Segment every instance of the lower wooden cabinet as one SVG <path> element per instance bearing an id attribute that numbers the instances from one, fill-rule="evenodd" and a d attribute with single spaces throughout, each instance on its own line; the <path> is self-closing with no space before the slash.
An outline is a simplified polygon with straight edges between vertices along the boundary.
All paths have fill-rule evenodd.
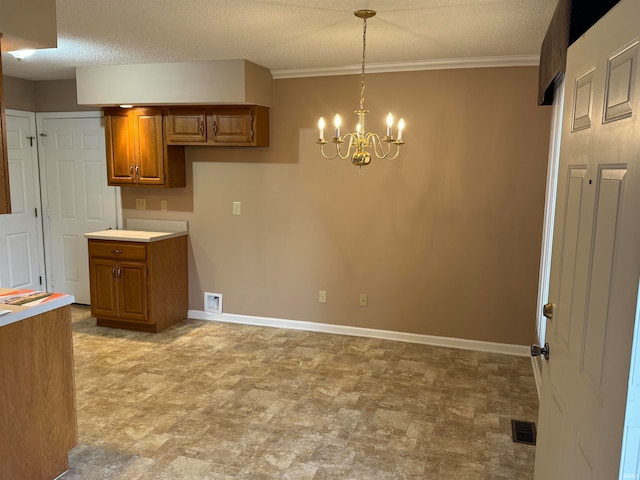
<path id="1" fill-rule="evenodd" d="M 188 306 L 187 249 L 187 236 L 182 236 L 151 242 L 138 242 L 89 239 L 89 248 L 90 288 L 92 316 L 96 317 L 98 325 L 112 327 L 158 332 L 186 318 Z"/>
<path id="2" fill-rule="evenodd" d="M 71 324 L 71 307 L 67 305 L 0 327 L 0 480 L 52 480 L 68 470 L 68 452 L 78 444 L 74 378 L 73 342 Z"/>

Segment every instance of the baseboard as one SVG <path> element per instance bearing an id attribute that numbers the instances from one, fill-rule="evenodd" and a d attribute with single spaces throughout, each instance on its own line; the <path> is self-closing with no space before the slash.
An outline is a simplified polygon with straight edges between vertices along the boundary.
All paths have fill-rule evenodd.
<path id="1" fill-rule="evenodd" d="M 538 397 L 538 401 L 540 399 L 541 389 L 541 373 L 542 363 L 539 359 L 542 357 L 533 357 L 532 355 L 531 359 L 534 378 Z"/>
<path id="2" fill-rule="evenodd" d="M 365 328 L 336 325 L 312 322 L 223 313 L 217 314 L 196 310 L 188 310 L 188 317 L 194 319 L 239 324 L 280 328 L 364 337 L 405 342 L 494 353 L 526 357 L 530 355 L 530 348 L 526 346 L 435 336 Z"/>

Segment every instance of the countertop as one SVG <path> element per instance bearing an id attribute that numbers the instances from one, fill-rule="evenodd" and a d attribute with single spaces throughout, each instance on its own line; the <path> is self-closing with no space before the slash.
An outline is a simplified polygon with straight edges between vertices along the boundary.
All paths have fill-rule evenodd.
<path id="1" fill-rule="evenodd" d="M 107 230 L 85 233 L 86 239 L 112 240 L 138 242 L 153 242 L 166 239 L 188 235 L 187 231 L 164 232 L 135 230 L 124 230 L 110 229 L 112 230 Z"/>
<path id="2" fill-rule="evenodd" d="M 0 312 L 9 311 L 11 313 L 4 313 L 0 315 L 0 327 L 37 315 L 71 304 L 75 301 L 74 296 L 60 293 L 52 293 L 32 290 L 0 288 Z M 8 301 L 14 304 L 3 303 Z"/>

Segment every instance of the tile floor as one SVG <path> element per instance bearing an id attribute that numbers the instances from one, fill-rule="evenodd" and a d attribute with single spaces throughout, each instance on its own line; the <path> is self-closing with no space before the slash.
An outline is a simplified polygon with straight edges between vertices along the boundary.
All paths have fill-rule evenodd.
<path id="1" fill-rule="evenodd" d="M 97 327 L 86 307 L 73 307 L 79 446 L 70 451 L 70 470 L 60 478 L 65 480 L 90 479 L 190 479 L 316 479 L 444 479 L 523 480 L 532 478 L 535 447 L 512 442 L 510 419 L 537 420 L 537 400 L 530 359 L 525 358 L 355 337 L 187 320 L 157 335 Z"/>

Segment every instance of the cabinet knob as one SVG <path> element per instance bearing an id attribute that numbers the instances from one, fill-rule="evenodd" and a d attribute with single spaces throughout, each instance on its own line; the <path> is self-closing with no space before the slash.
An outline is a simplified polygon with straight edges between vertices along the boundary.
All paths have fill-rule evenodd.
<path id="1" fill-rule="evenodd" d="M 134 178 L 133 177 L 133 170 L 134 172 L 133 168 L 134 168 L 132 163 L 131 165 L 130 163 L 130 177 Z"/>
<path id="2" fill-rule="evenodd" d="M 116 277 L 116 268 L 114 265 L 112 268 L 112 277 L 115 281 Z"/>

